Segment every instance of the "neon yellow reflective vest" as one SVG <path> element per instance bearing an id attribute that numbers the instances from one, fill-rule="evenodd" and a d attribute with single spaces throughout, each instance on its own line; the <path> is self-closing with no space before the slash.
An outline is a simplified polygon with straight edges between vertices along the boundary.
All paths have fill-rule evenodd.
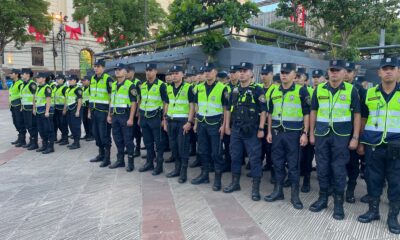
<path id="1" fill-rule="evenodd" d="M 91 79 L 90 86 L 90 96 L 89 101 L 93 109 L 104 111 L 108 111 L 108 107 L 110 100 L 110 96 L 107 90 L 107 80 L 109 77 L 109 75 L 105 73 L 101 76 L 103 77 L 97 81 L 95 78 L 95 74 Z M 97 104 L 102 104 L 107 105 L 107 109 L 100 109 L 95 105 Z"/>
<path id="2" fill-rule="evenodd" d="M 222 95 L 225 88 L 225 85 L 219 82 L 217 82 L 208 96 L 207 97 L 205 82 L 201 83 L 201 84 L 197 85 L 198 105 L 198 114 L 204 117 L 208 117 L 215 116 L 223 114 L 224 110 L 221 99 L 222 99 Z"/>
<path id="3" fill-rule="evenodd" d="M 21 104 L 24 106 L 32 106 L 33 104 L 33 98 L 34 94 L 30 91 L 30 85 L 32 84 L 36 84 L 33 80 L 29 80 L 28 83 L 23 86 L 21 90 Z"/>
<path id="4" fill-rule="evenodd" d="M 131 106 L 131 102 L 129 96 L 129 90 L 131 86 L 133 84 L 130 80 L 125 80 L 123 84 L 117 90 L 117 82 L 114 82 L 112 86 L 111 102 L 110 106 L 113 114 L 121 114 L 125 113 L 126 109 L 130 107 Z"/>
<path id="5" fill-rule="evenodd" d="M 150 89 L 148 89 L 148 85 L 147 81 L 142 84 L 141 87 L 141 97 L 140 110 L 147 112 L 148 111 L 153 111 L 161 109 L 163 106 L 160 90 L 161 85 L 164 84 L 161 80 L 157 79 L 156 79 L 154 83 L 152 85 Z"/>
<path id="6" fill-rule="evenodd" d="M 393 96 L 387 104 L 380 90 L 379 89 L 379 85 L 372 88 L 368 89 L 366 96 L 365 103 L 369 111 L 369 115 L 367 121 L 364 131 L 361 137 L 361 142 L 365 144 L 372 145 L 378 145 L 392 141 L 400 139 L 400 87 L 397 87 Z"/>
<path id="7" fill-rule="evenodd" d="M 176 96 L 175 96 L 172 85 L 167 86 L 167 92 L 169 99 L 169 103 L 167 115 L 172 119 L 175 118 L 188 118 L 189 114 L 190 106 L 188 96 L 189 92 L 190 84 L 186 83 L 182 83 L 182 84 Z"/>
<path id="8" fill-rule="evenodd" d="M 79 88 L 78 85 L 76 85 L 72 88 L 70 87 L 66 90 L 65 94 L 66 96 L 66 100 L 67 106 L 69 110 L 73 110 L 77 105 L 77 97 L 75 91 Z"/>
<path id="9" fill-rule="evenodd" d="M 36 113 L 38 114 L 42 114 L 44 113 L 46 109 L 46 105 L 47 101 L 46 100 L 46 96 L 45 94 L 48 88 L 49 88 L 51 89 L 50 85 L 46 84 L 45 85 L 36 91 L 35 97 Z"/>
<path id="10" fill-rule="evenodd" d="M 272 121 L 272 128 L 282 127 L 289 130 L 299 130 L 303 129 L 303 117 L 300 93 L 301 86 L 295 84 L 291 87 L 295 89 L 288 91 L 284 94 L 280 87 L 275 87 L 274 91 L 271 92 L 270 98 L 273 104 L 273 111 L 271 115 Z"/>
<path id="11" fill-rule="evenodd" d="M 14 82 L 13 82 L 9 89 L 9 102 L 11 106 L 15 107 L 20 105 L 19 103 L 14 105 L 13 104 L 14 101 L 21 99 L 21 91 L 20 87 L 24 82 L 20 79 Z"/>
<path id="12" fill-rule="evenodd" d="M 63 91 L 66 87 L 67 86 L 63 85 L 53 90 L 54 94 L 54 96 L 55 108 L 59 110 L 63 110 L 66 98 L 64 94 L 63 95 Z"/>
<path id="13" fill-rule="evenodd" d="M 88 86 L 89 87 L 84 87 L 82 101 L 82 106 L 86 106 L 86 103 L 89 101 L 90 97 L 90 87 Z"/>
<path id="14" fill-rule="evenodd" d="M 317 90 L 317 97 L 319 108 L 318 108 L 315 131 L 315 136 L 324 136 L 328 134 L 331 129 L 336 135 L 343 136 L 349 136 L 353 127 L 352 124 L 351 99 L 351 95 L 353 87 L 350 83 L 343 82 L 344 86 L 345 87 L 341 87 L 341 85 L 333 97 L 332 94 L 328 89 L 328 83 L 323 83 L 318 85 Z"/>

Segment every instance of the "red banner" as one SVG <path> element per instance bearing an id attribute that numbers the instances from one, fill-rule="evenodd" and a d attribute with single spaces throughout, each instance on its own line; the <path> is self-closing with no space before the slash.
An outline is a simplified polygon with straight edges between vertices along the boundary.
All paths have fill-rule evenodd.
<path id="1" fill-rule="evenodd" d="M 290 21 L 297 23 L 298 25 L 299 26 L 303 28 L 305 27 L 306 17 L 306 12 L 305 8 L 301 5 L 298 5 L 296 9 L 296 16 L 292 16 L 290 17 Z"/>

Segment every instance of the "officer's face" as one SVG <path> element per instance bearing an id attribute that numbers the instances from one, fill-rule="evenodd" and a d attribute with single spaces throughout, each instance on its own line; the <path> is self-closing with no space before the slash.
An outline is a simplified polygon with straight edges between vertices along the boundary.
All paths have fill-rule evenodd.
<path id="1" fill-rule="evenodd" d="M 261 74 L 261 78 L 262 82 L 266 84 L 270 84 L 273 79 L 273 73 L 271 72 L 267 74 Z"/>
<path id="2" fill-rule="evenodd" d="M 288 83 L 292 83 L 296 77 L 296 72 L 294 71 L 287 72 L 285 71 L 281 71 L 280 76 L 281 81 L 283 84 Z"/>
<path id="3" fill-rule="evenodd" d="M 343 81 L 345 77 L 346 73 L 347 72 L 343 69 L 330 68 L 328 72 L 329 77 L 329 81 L 330 80 L 333 82 Z"/>
<path id="4" fill-rule="evenodd" d="M 18 74 L 14 73 L 10 73 L 9 76 L 11 79 L 17 79 L 18 78 Z"/>
<path id="5" fill-rule="evenodd" d="M 75 79 L 71 79 L 68 81 L 69 85 L 69 86 L 73 86 L 76 85 L 76 80 Z"/>
<path id="6" fill-rule="evenodd" d="M 183 79 L 183 73 L 181 72 L 174 72 L 170 74 L 171 78 L 170 76 L 171 80 L 171 82 L 178 83 L 182 81 Z"/>
<path id="7" fill-rule="evenodd" d="M 60 78 L 58 79 L 56 79 L 56 81 L 58 85 L 63 85 L 64 84 L 64 80 Z"/>
<path id="8" fill-rule="evenodd" d="M 172 79 L 171 74 L 170 76 L 169 74 L 165 76 L 165 79 L 167 83 L 171 83 L 172 81 Z"/>
<path id="9" fill-rule="evenodd" d="M 391 83 L 397 81 L 398 73 L 399 70 L 398 67 L 390 66 L 385 66 L 379 70 L 379 76 L 382 80 L 382 82 L 389 83 Z"/>
<path id="10" fill-rule="evenodd" d="M 240 76 L 240 72 L 239 71 L 235 71 L 237 72 L 230 73 L 230 77 L 231 81 L 235 81 L 234 82 L 238 81 L 238 80 Z"/>
<path id="11" fill-rule="evenodd" d="M 352 82 L 355 77 L 355 71 L 349 70 L 347 70 L 345 76 L 344 80 L 347 82 Z"/>
<path id="12" fill-rule="evenodd" d="M 82 85 L 85 86 L 89 86 L 89 80 L 87 79 L 83 79 L 82 81 Z"/>
<path id="13" fill-rule="evenodd" d="M 203 74 L 206 80 L 212 80 L 216 79 L 217 71 L 214 69 L 213 69 L 209 71 L 205 71 L 204 74 Z"/>
<path id="14" fill-rule="evenodd" d="M 251 80 L 251 79 L 253 75 L 252 71 L 249 69 L 241 69 L 240 72 L 240 76 L 239 78 L 240 82 L 246 82 L 250 80 Z"/>
<path id="15" fill-rule="evenodd" d="M 155 69 L 147 69 L 146 72 L 146 77 L 148 80 L 152 80 L 156 78 L 157 70 Z"/>
<path id="16" fill-rule="evenodd" d="M 296 76 L 294 82 L 299 85 L 303 86 L 305 82 L 306 78 L 304 74 L 296 74 Z"/>
<path id="17" fill-rule="evenodd" d="M 36 80 L 37 84 L 42 85 L 45 83 L 46 79 L 42 77 L 38 78 L 36 78 Z"/>
<path id="18" fill-rule="evenodd" d="M 30 78 L 30 74 L 28 73 L 23 73 L 21 76 L 21 78 L 25 81 L 29 80 Z"/>
<path id="19" fill-rule="evenodd" d="M 101 65 L 95 65 L 94 67 L 94 71 L 96 75 L 100 75 L 103 74 L 104 70 L 104 67 Z"/>
<path id="20" fill-rule="evenodd" d="M 135 72 L 131 70 L 129 72 L 128 70 L 127 77 L 129 79 L 133 79 L 134 78 Z"/>
<path id="21" fill-rule="evenodd" d="M 127 73 L 128 72 L 124 69 L 115 69 L 115 74 L 116 78 L 125 78 Z"/>

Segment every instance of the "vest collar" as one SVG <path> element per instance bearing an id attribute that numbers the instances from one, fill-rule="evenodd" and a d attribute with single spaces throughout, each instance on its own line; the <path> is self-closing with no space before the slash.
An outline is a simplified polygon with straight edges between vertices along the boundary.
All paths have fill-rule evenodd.
<path id="1" fill-rule="evenodd" d="M 282 85 L 279 86 L 279 90 L 282 91 L 294 91 L 295 89 L 295 83 L 293 82 L 290 88 L 286 89 L 283 89 Z"/>
<path id="2" fill-rule="evenodd" d="M 381 83 L 376 87 L 376 91 L 378 91 L 383 92 L 382 85 L 382 83 Z M 394 89 L 394 91 L 400 91 L 400 84 L 398 83 L 396 83 L 396 85 Z"/>
<path id="3" fill-rule="evenodd" d="M 336 89 L 341 90 L 346 90 L 346 87 L 344 81 L 338 86 L 338 88 Z M 333 89 L 328 81 L 323 87 L 323 88 L 328 89 Z"/>

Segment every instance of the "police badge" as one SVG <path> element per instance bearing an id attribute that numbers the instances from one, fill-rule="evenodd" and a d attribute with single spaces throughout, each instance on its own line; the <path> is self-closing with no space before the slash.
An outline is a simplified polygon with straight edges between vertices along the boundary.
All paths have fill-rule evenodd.
<path id="1" fill-rule="evenodd" d="M 211 98 L 211 101 L 215 101 L 216 99 L 215 95 L 214 97 L 213 95 Z"/>
<path id="2" fill-rule="evenodd" d="M 340 100 L 345 101 L 346 99 L 346 95 L 342 94 L 341 96 L 340 94 Z"/>
<path id="3" fill-rule="evenodd" d="M 294 100 L 294 96 L 292 95 L 290 96 L 289 97 L 290 101 L 293 101 Z"/>

